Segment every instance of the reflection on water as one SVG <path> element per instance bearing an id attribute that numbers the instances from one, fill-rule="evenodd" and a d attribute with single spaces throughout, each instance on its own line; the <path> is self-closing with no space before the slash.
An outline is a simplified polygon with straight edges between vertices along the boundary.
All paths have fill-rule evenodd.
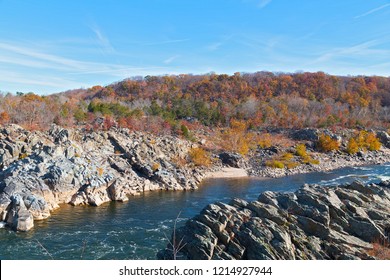
<path id="1" fill-rule="evenodd" d="M 390 172 L 390 165 L 346 168 L 331 172 L 296 175 L 288 177 L 273 179 L 210 179 L 205 181 L 197 191 L 159 192 L 153 192 L 130 198 L 128 202 L 123 203 L 115 202 L 105 204 L 98 207 L 61 205 L 60 209 L 54 211 L 49 219 L 42 221 L 37 221 L 33 230 L 27 233 L 16 233 L 7 229 L 0 229 L 0 259 L 150 259 L 154 259 L 157 251 L 165 246 L 167 242 L 166 236 L 170 236 L 175 218 L 180 214 L 178 221 L 179 225 L 184 223 L 188 218 L 194 216 L 207 204 L 217 201 L 228 201 L 233 197 L 238 197 L 250 200 L 256 199 L 260 193 L 267 190 L 278 191 L 293 191 L 305 183 L 317 183 L 325 185 L 332 185 L 349 182 L 358 179 L 366 182 L 389 178 Z"/>

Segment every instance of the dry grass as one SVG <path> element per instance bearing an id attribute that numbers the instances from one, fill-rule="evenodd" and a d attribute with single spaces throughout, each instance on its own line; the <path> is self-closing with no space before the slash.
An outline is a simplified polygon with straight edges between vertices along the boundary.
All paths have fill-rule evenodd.
<path id="1" fill-rule="evenodd" d="M 379 260 L 390 260 L 390 243 L 386 241 L 380 241 L 372 243 L 373 247 L 370 251 L 369 249 L 368 253 L 369 255 L 374 257 Z"/>
<path id="2" fill-rule="evenodd" d="M 189 156 L 192 163 L 193 163 L 197 166 L 206 166 L 206 167 L 210 166 L 212 162 L 211 158 L 210 153 L 203 149 L 204 148 L 197 147 L 199 148 L 191 148 L 189 152 Z"/>

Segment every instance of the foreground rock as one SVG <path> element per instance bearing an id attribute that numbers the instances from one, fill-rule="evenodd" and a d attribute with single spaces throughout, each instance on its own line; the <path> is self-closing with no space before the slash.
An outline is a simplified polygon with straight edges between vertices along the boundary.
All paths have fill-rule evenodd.
<path id="1" fill-rule="evenodd" d="M 10 125 L 0 130 L 0 222 L 4 222 L 10 227 L 19 231 L 28 231 L 34 226 L 34 220 L 48 219 L 51 211 L 59 207 L 63 203 L 69 203 L 73 205 L 90 205 L 97 206 L 109 201 L 126 201 L 129 197 L 146 191 L 161 190 L 194 190 L 206 174 L 206 170 L 186 164 L 176 163 L 185 160 L 192 143 L 171 136 L 156 137 L 143 133 L 133 133 L 123 129 L 113 129 L 108 132 L 88 132 L 81 130 L 68 130 L 54 125 L 48 132 L 29 132 L 16 125 Z"/>
<path id="2" fill-rule="evenodd" d="M 175 240 L 171 240 L 170 244 L 179 244 L 183 246 L 180 250 L 169 245 L 166 249 L 159 252 L 158 258 L 165 259 L 252 259 L 373 259 L 366 252 L 372 248 L 372 242 L 389 239 L 390 229 L 390 182 L 385 183 L 364 185 L 358 181 L 349 185 L 334 187 L 326 187 L 314 185 L 305 185 L 294 193 L 283 193 L 265 192 L 260 195 L 257 201 L 248 202 L 240 199 L 234 199 L 229 203 L 217 203 L 211 204 L 204 208 L 199 215 L 187 221 L 185 225 L 177 230 L 175 234 Z"/>

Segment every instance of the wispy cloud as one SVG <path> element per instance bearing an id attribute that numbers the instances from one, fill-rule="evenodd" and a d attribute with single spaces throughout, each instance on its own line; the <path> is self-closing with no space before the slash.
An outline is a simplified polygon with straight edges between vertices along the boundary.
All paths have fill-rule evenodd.
<path id="1" fill-rule="evenodd" d="M 260 8 L 264 8 L 265 7 L 273 1 L 271 0 L 260 0 L 258 4 L 256 5 Z"/>
<path id="2" fill-rule="evenodd" d="M 372 57 L 390 58 L 390 50 L 384 49 L 374 48 L 383 43 L 383 40 L 371 40 L 362 43 L 347 47 L 337 48 L 333 49 L 322 54 L 315 60 L 311 64 L 321 63 L 333 60 L 334 59 L 342 57 L 347 58 L 351 58 L 358 57 L 360 58 L 364 56 Z"/>
<path id="3" fill-rule="evenodd" d="M 48 87 L 59 88 L 57 87 L 69 88 L 74 87 L 76 82 L 68 79 L 51 77 L 39 75 L 31 75 L 27 76 L 23 74 L 10 71 L 0 71 L 0 81 L 4 83 L 10 83 L 22 85 L 26 86 L 30 85 L 34 85 Z"/>
<path id="4" fill-rule="evenodd" d="M 272 0 L 240 0 L 244 3 L 249 3 L 253 5 L 256 5 L 257 8 L 262 9 L 266 7 L 266 6 L 272 2 Z"/>
<path id="5" fill-rule="evenodd" d="M 206 45 L 207 50 L 211 51 L 215 51 L 219 49 L 223 44 L 223 42 L 216 42 L 211 44 L 207 46 Z"/>
<path id="6" fill-rule="evenodd" d="M 168 40 L 152 42 L 141 43 L 141 45 L 148 46 L 161 45 L 170 44 L 186 42 L 190 40 L 191 39 L 175 39 L 173 40 Z"/>
<path id="7" fill-rule="evenodd" d="M 386 3 L 388 4 L 385 4 L 376 8 L 370 10 L 360 15 L 353 17 L 356 19 L 364 17 L 379 11 L 386 8 L 390 6 L 390 3 Z"/>
<path id="8" fill-rule="evenodd" d="M 209 51 L 215 51 L 221 48 L 221 47 L 229 42 L 230 43 L 234 40 L 231 40 L 237 36 L 236 34 L 228 34 L 230 35 L 225 35 L 220 38 L 214 42 L 207 45 L 204 47 Z"/>
<path id="9" fill-rule="evenodd" d="M 110 54 L 115 52 L 115 50 L 111 44 L 111 43 L 108 38 L 102 31 L 97 24 L 90 24 L 89 27 L 96 37 L 98 43 L 102 49 L 103 53 L 106 54 Z"/>
<path id="10" fill-rule="evenodd" d="M 152 67 L 128 67 L 116 68 L 118 67 L 98 70 L 81 71 L 77 72 L 68 73 L 66 74 L 73 75 L 80 75 L 99 74 L 110 74 L 114 76 L 118 74 L 120 75 L 118 76 L 123 76 L 123 73 L 131 71 L 131 72 L 142 71 L 152 70 L 161 69 L 166 69 L 166 67 L 154 66 L 150 66 Z"/>
<path id="11" fill-rule="evenodd" d="M 78 60 L 71 59 L 60 56 L 47 53 L 30 48 L 17 46 L 15 43 L 9 42 L 0 42 L 0 50 L 3 52 L 0 56 L 0 62 L 33 68 L 50 69 L 58 71 L 83 74 L 84 73 L 116 73 L 123 70 L 134 69 L 139 69 L 128 65 L 116 64 L 102 63 Z"/>
<path id="12" fill-rule="evenodd" d="M 175 60 L 181 56 L 179 55 L 175 55 L 173 56 L 172 56 L 168 58 L 163 61 L 165 64 L 170 64 Z"/>
<path id="13" fill-rule="evenodd" d="M 39 87 L 39 90 L 47 90 L 46 93 L 84 86 L 89 86 L 90 75 L 102 75 L 102 80 L 111 81 L 113 77 L 116 79 L 123 79 L 130 76 L 139 75 L 144 75 L 163 72 L 170 70 L 165 67 L 150 65 L 146 65 L 139 67 L 133 65 L 96 62 L 72 59 L 59 55 L 54 54 L 54 46 L 50 47 L 50 52 L 42 48 L 34 47 L 30 44 L 23 42 L 23 46 L 16 42 L 4 41 L 0 41 L 0 80 L 4 89 L 8 90 L 11 87 L 21 90 L 33 90 Z M 176 58 L 171 58 L 172 61 Z M 29 45 L 29 47 L 24 46 Z"/>
<path id="14" fill-rule="evenodd" d="M 20 58 L 34 59 L 48 62 L 59 65 L 75 68 L 83 68 L 84 63 L 76 60 L 68 59 L 63 57 L 45 53 L 28 48 L 24 47 L 20 47 L 14 44 L 15 43 L 10 43 L 0 42 L 0 50 L 7 51 L 11 53 L 20 55 Z"/>

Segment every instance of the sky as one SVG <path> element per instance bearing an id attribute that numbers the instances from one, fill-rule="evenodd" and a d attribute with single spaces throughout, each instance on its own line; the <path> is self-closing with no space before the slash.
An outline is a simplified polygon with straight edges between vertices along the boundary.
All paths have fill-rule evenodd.
<path id="1" fill-rule="evenodd" d="M 65 1 L 41 0 L 0 0 L 0 92 L 34 92 L 38 94 L 48 94 L 78 88 L 86 88 L 96 85 L 107 85 L 130 77 L 151 75 L 223 73 L 269 71 L 275 72 L 320 71 L 337 75 L 371 75 L 390 76 L 390 1 L 378 0 L 211 0 L 69 0 Z"/>

